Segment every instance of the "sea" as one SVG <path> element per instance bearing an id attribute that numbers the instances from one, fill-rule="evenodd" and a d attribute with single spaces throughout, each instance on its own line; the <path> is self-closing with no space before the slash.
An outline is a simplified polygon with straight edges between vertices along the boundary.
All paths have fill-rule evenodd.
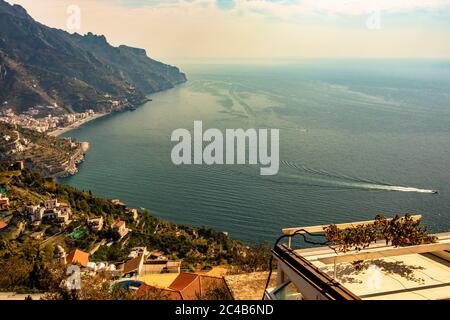
<path id="1" fill-rule="evenodd" d="M 176 223 L 211 227 L 229 234 L 231 238 L 253 243 L 272 242 L 281 234 L 282 228 L 369 220 L 380 214 L 390 217 L 407 213 L 422 215 L 424 222 L 432 232 L 450 231 L 450 60 L 394 60 L 310 60 L 290 62 L 239 64 L 200 64 L 183 66 L 189 81 L 173 89 L 151 95 L 151 101 L 131 112 L 116 113 L 95 120 L 65 134 L 80 141 L 88 141 L 91 148 L 77 174 L 60 182 L 112 199 L 120 199 L 130 207 L 145 208 L 154 215 Z M 280 129 L 280 170 L 276 176 L 260 176 L 260 165 L 174 165 L 171 160 L 171 152 L 176 143 L 171 141 L 172 131 L 182 128 L 193 131 L 194 121 L 203 121 L 203 129 Z"/>

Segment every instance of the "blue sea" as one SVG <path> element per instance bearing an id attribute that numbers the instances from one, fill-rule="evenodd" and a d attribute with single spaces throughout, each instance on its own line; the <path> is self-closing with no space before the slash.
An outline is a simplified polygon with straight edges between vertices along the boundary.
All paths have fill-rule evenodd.
<path id="1" fill-rule="evenodd" d="M 242 65 L 191 65 L 182 67 L 190 81 L 173 89 L 150 96 L 152 100 L 133 112 L 117 113 L 96 120 L 64 135 L 90 142 L 91 148 L 78 174 L 61 182 L 110 198 L 119 198 L 131 207 L 146 208 L 155 215 L 174 222 L 198 226 L 206 225 L 229 233 L 232 238 L 247 241 L 274 241 L 284 228 L 372 219 L 378 214 L 389 216 L 407 213 L 421 214 L 432 232 L 450 231 L 450 60 L 315 60 L 288 64 Z M 280 130 L 280 173 L 275 176 L 260 176 L 259 166 L 239 165 L 218 165 L 174 166 L 171 161 L 171 150 L 175 144 L 170 138 L 173 130 L 184 127 L 192 132 L 194 120 L 202 120 L 204 128 L 232 129 L 239 128 L 275 128 Z M 439 190 L 439 194 L 433 194 L 430 190 Z"/>

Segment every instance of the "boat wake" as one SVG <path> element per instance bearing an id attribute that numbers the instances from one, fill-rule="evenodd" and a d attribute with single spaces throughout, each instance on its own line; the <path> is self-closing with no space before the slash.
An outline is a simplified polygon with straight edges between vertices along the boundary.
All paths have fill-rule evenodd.
<path id="1" fill-rule="evenodd" d="M 365 187 L 368 189 L 385 190 L 392 191 L 407 192 L 426 193 L 435 194 L 439 193 L 435 190 L 427 189 L 422 189 L 411 187 L 394 186 L 378 185 L 367 185 L 363 187 Z"/>
<path id="2" fill-rule="evenodd" d="M 420 193 L 437 194 L 438 191 L 430 189 L 423 189 L 412 187 L 399 186 L 381 182 L 373 180 L 356 177 L 351 176 L 308 167 L 291 161 L 281 161 L 281 166 L 298 171 L 301 171 L 314 177 L 313 179 L 329 186 L 330 185 L 347 189 L 379 190 L 403 192 Z"/>

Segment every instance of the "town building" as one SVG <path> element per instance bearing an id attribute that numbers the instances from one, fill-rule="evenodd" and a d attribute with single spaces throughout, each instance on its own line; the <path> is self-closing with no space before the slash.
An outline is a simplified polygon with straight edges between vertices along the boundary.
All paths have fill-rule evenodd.
<path id="1" fill-rule="evenodd" d="M 132 248 L 129 255 L 128 256 L 129 259 L 132 259 L 137 257 L 141 255 L 142 255 L 145 257 L 147 257 L 149 254 L 148 250 L 147 252 L 147 247 L 134 247 L 136 248 Z"/>
<path id="2" fill-rule="evenodd" d="M 9 210 L 10 203 L 9 198 L 4 195 L 0 193 L 0 211 L 5 211 Z"/>
<path id="3" fill-rule="evenodd" d="M 164 254 L 165 253 L 160 250 L 155 250 L 150 253 L 150 259 L 152 259 L 158 261 L 166 261 L 167 259 Z"/>
<path id="4" fill-rule="evenodd" d="M 111 202 L 112 204 L 117 206 L 126 207 L 126 205 L 119 199 L 115 199 L 111 200 Z"/>
<path id="5" fill-rule="evenodd" d="M 135 209 L 130 209 L 129 208 L 128 213 L 133 219 L 135 221 L 137 220 L 139 215 L 137 210 Z"/>
<path id="6" fill-rule="evenodd" d="M 44 207 L 36 206 L 27 206 L 23 208 L 24 213 L 27 219 L 33 223 L 40 221 L 42 221 L 43 218 L 46 210 L 45 209 Z"/>
<path id="7" fill-rule="evenodd" d="M 126 228 L 126 224 L 125 221 L 121 221 L 123 220 L 119 221 L 118 221 L 112 225 L 112 228 L 113 232 L 117 233 L 121 238 L 128 234 L 129 230 L 129 229 Z"/>
<path id="8" fill-rule="evenodd" d="M 89 262 L 88 264 L 88 268 L 90 271 L 97 272 L 103 271 L 108 272 L 112 275 L 116 274 L 116 268 L 115 264 L 111 264 L 107 262 Z"/>
<path id="9" fill-rule="evenodd" d="M 144 264 L 145 256 L 142 254 L 137 257 L 128 261 L 120 267 L 118 271 L 122 274 L 123 277 L 135 277 L 140 275 L 142 271 Z"/>
<path id="10" fill-rule="evenodd" d="M 172 273 L 180 273 L 181 271 L 181 262 L 179 261 L 167 261 L 165 269 L 163 272 Z"/>
<path id="11" fill-rule="evenodd" d="M 52 200 L 47 200 L 44 202 L 44 206 L 46 210 L 50 210 L 57 209 L 59 206 L 60 205 L 57 199 L 50 199 Z"/>
<path id="12" fill-rule="evenodd" d="M 161 295 L 164 299 L 171 300 L 196 300 L 208 294 L 213 290 L 218 288 L 228 291 L 226 284 L 223 278 L 190 273 L 180 273 L 175 279 L 167 288 L 157 288 L 153 286 L 145 284 L 141 286 L 136 293 L 137 298 L 145 298 L 146 296 L 157 295 Z"/>
<path id="13" fill-rule="evenodd" d="M 46 210 L 43 216 L 43 220 L 46 220 L 56 224 L 62 225 L 66 225 L 68 224 L 70 220 L 70 216 L 68 212 L 64 212 L 57 209 L 54 209 L 50 210 Z"/>
<path id="14" fill-rule="evenodd" d="M 56 200 L 48 200 L 44 202 L 44 206 L 26 206 L 21 208 L 22 214 L 34 225 L 38 225 L 42 222 L 48 222 L 58 224 L 62 226 L 69 224 L 71 220 L 72 211 L 69 205 L 64 203 L 60 203 Z"/>
<path id="15" fill-rule="evenodd" d="M 167 274 L 177 274 L 181 272 L 181 261 L 158 260 L 153 260 L 155 261 L 148 261 L 144 264 L 141 276 L 145 277 L 146 275 Z"/>
<path id="16" fill-rule="evenodd" d="M 66 264 L 69 265 L 77 265 L 81 267 L 87 268 L 89 264 L 89 253 L 84 252 L 78 249 L 75 249 L 70 252 L 66 257 Z"/>
<path id="17" fill-rule="evenodd" d="M 65 203 L 59 203 L 59 205 L 56 209 L 60 211 L 61 211 L 61 213 L 70 215 L 72 213 L 71 209 L 69 205 Z"/>
<path id="18" fill-rule="evenodd" d="M 89 219 L 88 221 L 88 225 L 93 232 L 98 232 L 102 230 L 104 225 L 104 221 L 103 217 L 99 217 L 101 218 L 97 218 Z"/>

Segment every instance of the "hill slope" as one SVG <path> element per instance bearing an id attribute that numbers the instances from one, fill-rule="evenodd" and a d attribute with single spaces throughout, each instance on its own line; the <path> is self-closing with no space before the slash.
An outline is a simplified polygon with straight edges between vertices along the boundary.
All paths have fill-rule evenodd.
<path id="1" fill-rule="evenodd" d="M 26 167 L 34 170 L 48 177 L 65 177 L 79 172 L 76 165 L 84 160 L 84 154 L 87 150 L 87 143 L 82 143 L 76 142 L 69 138 L 61 139 L 31 130 L 22 128 L 18 126 L 9 125 L 0 122 L 0 161 L 8 161 L 12 162 L 19 161 L 24 161 Z"/>

